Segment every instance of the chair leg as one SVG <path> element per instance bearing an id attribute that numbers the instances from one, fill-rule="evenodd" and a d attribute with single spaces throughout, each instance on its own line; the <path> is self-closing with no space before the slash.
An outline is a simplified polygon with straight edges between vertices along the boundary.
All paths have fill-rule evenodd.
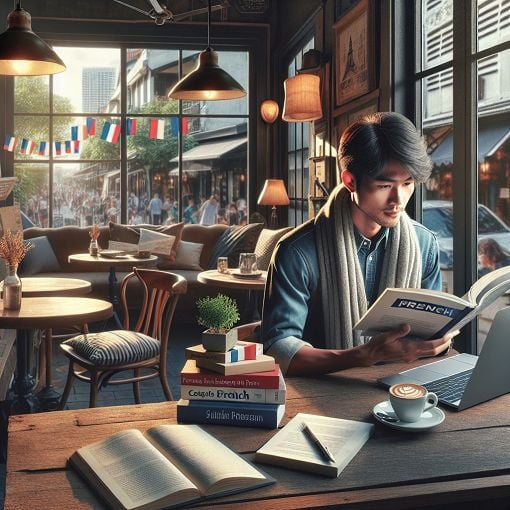
<path id="1" fill-rule="evenodd" d="M 136 404 L 140 404 L 141 402 L 140 387 L 140 381 L 136 381 L 134 382 L 133 383 L 133 390 L 135 402 Z M 140 373 L 140 369 L 136 368 L 138 369 L 134 369 L 134 375 L 135 377 L 139 377 Z"/>
<path id="2" fill-rule="evenodd" d="M 167 401 L 172 401 L 174 400 L 168 382 L 166 370 L 166 366 L 162 368 L 160 365 L 159 374 L 160 382 Z"/>
<path id="3" fill-rule="evenodd" d="M 97 372 L 95 372 L 90 374 L 90 389 L 89 404 L 89 408 L 95 408 L 97 403 L 97 396 L 99 388 L 99 380 Z"/>
<path id="4" fill-rule="evenodd" d="M 59 410 L 63 410 L 68 398 L 74 382 L 74 365 L 73 361 L 70 361 L 69 365 L 67 378 L 64 390 L 60 399 L 59 406 Z"/>

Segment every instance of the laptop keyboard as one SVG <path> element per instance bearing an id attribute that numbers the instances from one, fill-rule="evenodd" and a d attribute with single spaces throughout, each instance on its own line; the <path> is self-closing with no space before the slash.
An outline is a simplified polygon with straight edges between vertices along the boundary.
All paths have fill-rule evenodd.
<path id="1" fill-rule="evenodd" d="M 422 385 L 427 388 L 427 390 L 435 393 L 441 401 L 448 403 L 453 404 L 461 399 L 473 371 L 473 369 L 472 369 Z"/>

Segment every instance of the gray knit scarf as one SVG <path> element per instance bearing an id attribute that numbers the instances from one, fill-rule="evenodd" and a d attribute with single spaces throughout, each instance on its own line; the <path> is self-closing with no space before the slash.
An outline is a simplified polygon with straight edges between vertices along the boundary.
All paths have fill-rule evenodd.
<path id="1" fill-rule="evenodd" d="M 323 310 L 325 338 L 325 348 L 346 349 L 364 343 L 358 332 L 353 331 L 353 326 L 367 310 L 367 298 L 365 292 L 364 277 L 358 259 L 351 212 L 351 202 L 350 193 L 344 186 L 339 186 L 332 194 L 315 219 L 316 231 L 316 243 L 319 263 Z M 421 255 L 414 228 L 407 214 L 403 213 L 397 226 L 390 229 L 380 278 L 379 294 L 387 287 L 418 288 L 421 283 Z"/>

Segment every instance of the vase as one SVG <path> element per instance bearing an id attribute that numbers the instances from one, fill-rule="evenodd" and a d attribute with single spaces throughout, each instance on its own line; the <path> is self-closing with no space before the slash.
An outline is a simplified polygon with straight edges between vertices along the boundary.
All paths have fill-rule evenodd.
<path id="1" fill-rule="evenodd" d="M 236 345 L 238 337 L 237 336 L 237 329 L 229 329 L 225 334 L 219 333 L 213 333 L 208 330 L 202 333 L 202 344 L 205 350 L 209 351 L 222 352 L 226 352 L 231 349 Z"/>
<path id="2" fill-rule="evenodd" d="M 21 281 L 17 273 L 18 266 L 17 264 L 11 265 L 6 264 L 7 273 L 3 282 L 3 308 L 7 310 L 18 310 L 21 306 L 22 289 Z"/>
<path id="3" fill-rule="evenodd" d="M 98 251 L 99 253 L 97 240 L 91 240 L 89 247 L 89 253 L 90 255 L 95 257 L 98 256 Z"/>

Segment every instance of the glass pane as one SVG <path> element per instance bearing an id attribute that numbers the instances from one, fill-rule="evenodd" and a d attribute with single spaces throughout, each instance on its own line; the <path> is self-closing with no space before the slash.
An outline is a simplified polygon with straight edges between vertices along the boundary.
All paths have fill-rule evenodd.
<path id="1" fill-rule="evenodd" d="M 178 113 L 178 101 L 166 98 L 168 93 L 178 80 L 179 58 L 179 50 L 148 49 L 127 49 L 127 100 L 129 113 Z M 199 113 L 201 112 L 192 110 L 191 113 Z"/>
<path id="2" fill-rule="evenodd" d="M 19 76 L 15 78 L 15 90 L 14 113 L 49 113 L 49 76 Z M 55 96 L 53 101 L 60 102 L 67 100 L 59 96 Z"/>
<path id="3" fill-rule="evenodd" d="M 478 49 L 482 50 L 506 41 L 510 40 L 510 3 L 506 0 L 477 0 L 477 21 Z"/>
<path id="4" fill-rule="evenodd" d="M 421 0 L 421 7 L 422 27 L 423 32 L 421 37 L 422 45 L 422 69 L 427 69 L 435 66 L 447 61 L 452 60 L 453 56 L 453 0 Z"/>
<path id="5" fill-rule="evenodd" d="M 63 73 L 54 75 L 54 94 L 66 98 L 66 101 L 54 102 L 54 111 L 61 113 L 102 113 L 109 112 L 118 113 L 120 108 L 120 88 L 118 80 L 120 65 L 120 50 L 111 48 L 83 48 L 55 47 L 55 50 L 66 64 L 67 68 Z"/>
<path id="6" fill-rule="evenodd" d="M 453 72 L 451 68 L 446 70 L 432 75 L 424 79 L 422 84 L 423 88 L 423 96 L 422 100 L 423 110 L 423 120 L 424 126 L 443 123 L 447 117 L 452 115 L 453 107 Z"/>
<path id="7" fill-rule="evenodd" d="M 15 203 L 19 203 L 21 209 L 36 226 L 45 227 L 49 227 L 49 168 L 48 164 L 42 163 L 16 163 L 14 166 L 14 174 L 18 179 L 14 187 L 13 194 Z"/>
<path id="8" fill-rule="evenodd" d="M 16 115 L 14 118 L 14 136 L 17 141 L 15 152 L 15 159 L 23 159 L 48 158 L 49 154 L 49 145 L 47 142 L 49 139 L 49 117 L 45 116 L 34 116 Z"/>
<path id="9" fill-rule="evenodd" d="M 297 123 L 289 123 L 287 124 L 288 134 L 288 151 L 292 151 L 296 149 L 296 129 L 299 124 Z"/>

